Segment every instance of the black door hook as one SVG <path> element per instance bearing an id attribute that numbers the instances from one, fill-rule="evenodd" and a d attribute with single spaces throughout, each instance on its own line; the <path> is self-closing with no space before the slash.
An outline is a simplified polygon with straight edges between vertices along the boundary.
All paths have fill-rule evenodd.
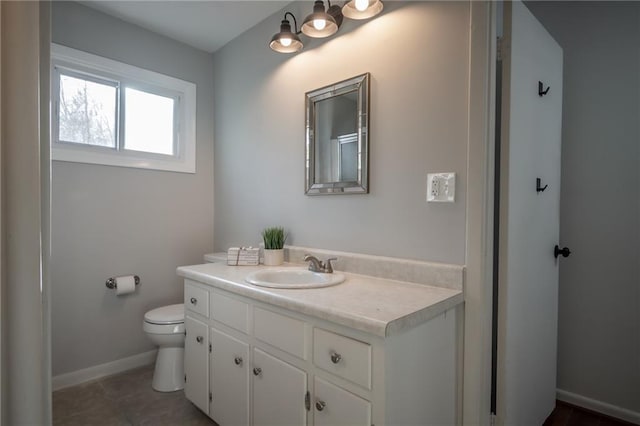
<path id="1" fill-rule="evenodd" d="M 554 257 L 557 259 L 559 255 L 561 255 L 566 258 L 567 257 L 571 254 L 571 252 L 569 248 L 565 247 L 561 249 L 560 249 L 558 245 L 555 245 L 554 250 Z"/>
<path id="2" fill-rule="evenodd" d="M 550 86 L 546 88 L 546 90 L 545 91 L 543 82 L 539 81 L 538 84 L 538 93 L 540 97 L 541 97 L 545 95 L 549 92 L 550 88 Z"/>
<path id="3" fill-rule="evenodd" d="M 536 178 L 536 191 L 539 192 L 543 192 L 548 186 L 549 185 L 545 185 L 544 187 L 541 187 L 541 178 Z"/>

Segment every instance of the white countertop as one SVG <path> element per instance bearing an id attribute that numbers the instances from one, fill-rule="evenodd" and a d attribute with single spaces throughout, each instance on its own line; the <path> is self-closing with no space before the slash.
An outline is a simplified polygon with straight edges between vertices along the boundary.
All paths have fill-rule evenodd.
<path id="1" fill-rule="evenodd" d="M 463 302 L 463 293 L 459 290 L 421 284 L 417 284 L 342 272 L 347 277 L 344 283 L 335 286 L 312 289 L 285 289 L 265 288 L 252 285 L 246 282 L 245 278 L 249 273 L 268 267 L 263 265 L 257 266 L 228 266 L 222 263 L 209 263 L 205 264 L 177 267 L 178 275 L 186 278 L 256 300 L 322 319 L 378 336 L 385 337 L 396 334 L 435 317 L 447 310 Z M 304 268 L 302 264 L 286 264 L 277 268 L 287 267 Z"/>

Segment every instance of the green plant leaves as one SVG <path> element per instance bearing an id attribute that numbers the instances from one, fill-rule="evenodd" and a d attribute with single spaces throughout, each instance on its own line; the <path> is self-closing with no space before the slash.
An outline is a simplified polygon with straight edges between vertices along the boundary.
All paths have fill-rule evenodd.
<path id="1" fill-rule="evenodd" d="M 265 249 L 283 249 L 285 241 L 287 236 L 285 234 L 283 227 L 268 227 L 263 230 L 262 233 Z"/>

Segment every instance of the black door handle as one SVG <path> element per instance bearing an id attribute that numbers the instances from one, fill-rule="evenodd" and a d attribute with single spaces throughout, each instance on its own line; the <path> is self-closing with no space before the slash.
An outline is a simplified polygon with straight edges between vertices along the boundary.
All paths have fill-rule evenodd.
<path id="1" fill-rule="evenodd" d="M 566 258 L 567 257 L 571 254 L 571 252 L 569 248 L 565 247 L 561 249 L 560 249 L 558 245 L 555 245 L 554 252 L 554 257 L 557 258 L 558 258 L 559 255 L 561 255 Z"/>

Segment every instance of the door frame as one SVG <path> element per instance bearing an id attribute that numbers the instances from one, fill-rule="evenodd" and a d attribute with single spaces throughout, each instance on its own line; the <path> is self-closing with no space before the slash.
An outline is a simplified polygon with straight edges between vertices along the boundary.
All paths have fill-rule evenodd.
<path id="1" fill-rule="evenodd" d="M 1 39 L 11 38 L 12 42 L 2 46 L 1 71 L 3 83 L 0 88 L 3 107 L 0 143 L 2 150 L 2 199 L 0 205 L 1 224 L 0 283 L 0 424 L 51 424 L 50 303 L 49 266 L 50 242 L 49 74 L 49 59 L 51 6 L 49 2 L 4 2 L 0 5 Z"/>
<path id="2" fill-rule="evenodd" d="M 490 403 L 491 373 L 492 299 L 494 223 L 493 219 L 495 178 L 494 174 L 496 86 L 497 32 L 497 10 L 500 5 L 492 1 L 470 1 L 470 34 L 467 175 L 466 259 L 464 324 L 461 361 L 463 374 L 459 382 L 462 414 L 459 424 L 470 424 L 487 425 L 491 423 Z"/>

